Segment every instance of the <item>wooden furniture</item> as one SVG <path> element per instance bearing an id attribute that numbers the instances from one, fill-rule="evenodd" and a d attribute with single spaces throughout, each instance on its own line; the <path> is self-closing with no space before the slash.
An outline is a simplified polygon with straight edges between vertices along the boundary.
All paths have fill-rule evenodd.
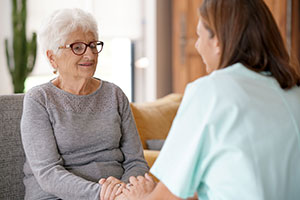
<path id="1" fill-rule="evenodd" d="M 197 39 L 196 29 L 198 21 L 198 10 L 203 0 L 173 0 L 173 34 L 172 38 L 173 48 L 172 57 L 173 65 L 172 69 L 173 77 L 172 81 L 173 83 L 173 92 L 178 93 L 183 93 L 185 88 L 186 84 L 198 78 L 198 77 L 206 75 L 205 65 L 204 65 L 200 56 L 195 48 L 195 43 Z"/>
<path id="2" fill-rule="evenodd" d="M 178 93 L 183 93 L 185 88 L 188 83 L 202 76 L 206 75 L 205 67 L 200 56 L 199 55 L 194 46 L 197 39 L 196 30 L 198 19 L 198 10 L 203 0 L 172 0 L 173 6 L 173 19 L 172 26 L 173 24 L 172 49 L 173 49 L 172 56 L 172 81 L 173 92 Z M 300 38 L 299 40 L 300 25 L 299 21 L 300 5 L 299 0 L 265 0 L 266 4 L 268 5 L 276 20 L 289 51 L 296 57 L 300 58 Z"/>
<path id="3" fill-rule="evenodd" d="M 300 19 L 299 21 L 300 13 L 300 5 L 299 0 L 264 0 L 270 9 L 279 27 L 281 34 L 288 49 L 292 55 L 292 57 L 296 57 L 300 60 L 300 53 L 299 49 L 300 45 L 299 35 L 300 29 Z"/>

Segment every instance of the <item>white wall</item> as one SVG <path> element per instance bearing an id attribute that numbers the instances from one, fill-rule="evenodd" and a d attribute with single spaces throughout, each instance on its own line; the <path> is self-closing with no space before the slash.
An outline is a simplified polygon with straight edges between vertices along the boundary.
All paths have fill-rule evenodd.
<path id="1" fill-rule="evenodd" d="M 72 8 L 77 7 L 91 12 L 95 17 L 99 26 L 100 37 L 110 38 L 121 37 L 125 37 L 134 40 L 138 40 L 142 37 L 141 26 L 142 21 L 141 16 L 141 0 L 109 0 L 111 1 L 103 0 L 41 0 L 27 0 L 27 38 L 30 39 L 33 31 L 37 32 L 44 18 L 50 15 L 54 10 L 65 8 Z M 4 44 L 4 37 L 12 37 L 12 29 L 10 17 L 11 15 L 11 0 L 0 0 L 0 25 L 1 29 L 0 36 L 0 42 L 1 46 L 0 53 L 0 94 L 11 94 L 13 91 L 13 84 L 12 86 L 10 75 L 7 68 Z M 52 69 L 42 54 L 38 51 L 35 67 L 31 75 L 51 75 Z"/>
<path id="2" fill-rule="evenodd" d="M 156 99 L 157 98 L 156 91 L 157 84 L 156 79 L 156 64 L 157 60 L 156 56 L 156 47 L 157 43 L 156 42 L 157 38 L 156 31 L 156 5 L 158 0 L 145 0 L 145 5 L 144 9 L 145 15 L 145 24 L 146 22 L 145 31 L 145 55 L 149 60 L 149 65 L 145 70 L 145 82 L 146 82 L 144 90 L 146 91 L 144 101 L 152 101 Z"/>
<path id="3" fill-rule="evenodd" d="M 172 6 L 172 0 L 145 0 L 142 6 L 143 14 L 142 16 L 144 21 L 142 30 L 144 38 L 143 44 L 144 43 L 142 56 L 144 56 L 143 62 L 143 66 L 136 68 L 136 85 L 135 83 L 136 98 L 136 102 L 151 101 L 164 96 L 172 92 L 172 43 Z"/>
<path id="4" fill-rule="evenodd" d="M 1 0 L 0 5 L 0 25 L 1 29 L 0 30 L 0 94 L 11 94 L 13 91 L 13 87 L 11 81 L 10 75 L 7 66 L 5 52 L 5 41 L 4 43 L 5 38 L 9 38 L 12 34 L 12 30 L 9 28 L 11 23 L 10 11 L 11 9 L 11 1 L 9 0 Z"/>
<path id="5" fill-rule="evenodd" d="M 157 0 L 87 0 L 28 0 L 27 37 L 30 38 L 33 31 L 38 31 L 44 17 L 48 16 L 55 10 L 63 8 L 69 8 L 78 7 L 88 11 L 94 14 L 98 22 L 99 27 L 100 37 L 116 37 L 125 36 L 137 41 L 139 46 L 136 59 L 143 57 L 147 57 L 149 61 L 149 67 L 142 69 L 136 69 L 136 97 L 136 101 L 151 101 L 168 93 L 171 92 L 171 76 L 168 75 L 171 68 L 170 58 L 167 52 L 163 53 L 162 51 L 171 51 L 166 47 L 170 45 L 168 37 L 171 37 L 170 32 L 164 32 L 171 29 L 166 22 L 169 18 L 171 14 L 171 9 L 167 7 L 172 5 L 170 0 L 161 1 Z M 12 30 L 10 17 L 11 13 L 11 0 L 0 0 L 0 42 L 1 46 L 0 51 L 0 94 L 11 94 L 13 91 L 13 87 L 6 63 L 4 40 L 5 37 L 11 37 Z M 39 52 L 33 74 L 51 74 L 52 70 L 43 56 Z M 157 17 L 162 17 L 162 23 Z M 164 46 L 157 46 L 158 42 Z M 159 13 L 156 12 L 159 7 Z M 166 11 L 162 10 L 166 8 Z"/>
<path id="6" fill-rule="evenodd" d="M 141 32 L 140 23 L 141 19 L 139 9 L 140 5 L 138 0 L 129 0 L 125 1 L 121 0 L 84 0 L 86 1 L 78 0 L 45 0 L 41 1 L 37 0 L 28 0 L 28 28 L 29 32 L 38 31 L 43 18 L 40 17 L 48 16 L 54 11 L 58 9 L 65 8 L 79 8 L 83 9 L 92 13 L 98 22 L 100 38 L 127 37 L 131 39 L 137 39 L 142 37 Z M 39 66 L 34 69 L 33 75 L 34 74 L 48 73 L 49 67 L 38 67 L 42 65 L 45 66 L 48 64 L 43 57 L 44 56 L 39 55 L 36 65 Z M 114 5 L 121 6 L 122 11 Z"/>

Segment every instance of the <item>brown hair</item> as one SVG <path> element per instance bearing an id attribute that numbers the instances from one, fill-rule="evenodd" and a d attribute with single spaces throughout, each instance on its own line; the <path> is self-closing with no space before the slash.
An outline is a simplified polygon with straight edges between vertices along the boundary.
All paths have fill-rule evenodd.
<path id="1" fill-rule="evenodd" d="M 200 8 L 200 15 L 205 27 L 211 32 L 211 37 L 216 36 L 219 40 L 221 51 L 221 57 L 218 69 L 227 67 L 238 62 L 242 63 L 248 68 L 257 72 L 268 71 L 278 82 L 283 89 L 289 89 L 298 84 L 300 84 L 300 70 L 298 64 L 291 65 L 291 61 L 278 28 L 270 11 L 263 0 L 204 0 Z"/>

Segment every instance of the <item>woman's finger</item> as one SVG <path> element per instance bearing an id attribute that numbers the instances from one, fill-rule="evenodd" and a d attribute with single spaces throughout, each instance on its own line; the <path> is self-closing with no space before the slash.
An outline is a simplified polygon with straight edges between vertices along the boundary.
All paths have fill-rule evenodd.
<path id="1" fill-rule="evenodd" d="M 132 185 L 128 187 L 128 186 L 122 190 L 122 195 L 125 195 L 126 199 L 134 200 L 138 200 L 143 199 L 149 194 L 143 189 L 144 185 L 140 185 L 136 184 L 138 185 Z M 126 184 L 128 185 L 130 184 Z"/>
<path id="2" fill-rule="evenodd" d="M 100 196 L 100 200 L 105 200 L 105 197 L 106 191 L 110 183 L 109 180 L 106 180 L 101 186 Z"/>
<path id="3" fill-rule="evenodd" d="M 138 182 L 137 178 L 133 176 L 132 176 L 129 178 L 129 182 L 134 185 Z"/>
<path id="4" fill-rule="evenodd" d="M 138 176 L 137 179 L 139 182 L 143 182 L 145 179 L 145 177 L 143 176 Z"/>
<path id="5" fill-rule="evenodd" d="M 126 185 L 126 189 L 129 190 L 130 190 L 133 185 L 134 184 L 129 183 L 127 184 Z"/>
<path id="6" fill-rule="evenodd" d="M 100 191 L 100 196 L 101 200 L 113 200 L 115 198 L 116 194 L 116 193 L 118 189 L 121 185 L 122 182 L 118 179 L 112 176 L 107 178 L 102 186 L 101 193 Z M 100 181 L 103 182 L 100 178 Z"/>
<path id="7" fill-rule="evenodd" d="M 153 178 L 148 174 L 150 173 L 146 173 L 145 176 L 145 177 L 148 181 L 155 182 Z"/>
<path id="8" fill-rule="evenodd" d="M 118 189 L 115 195 L 117 196 L 121 194 L 124 187 L 126 186 L 125 183 L 120 183 L 120 185 L 122 186 L 118 187 Z"/>
<path id="9" fill-rule="evenodd" d="M 99 181 L 99 185 L 100 183 L 101 185 L 105 183 L 104 182 L 107 180 L 105 178 L 101 178 Z"/>
<path id="10" fill-rule="evenodd" d="M 111 199 L 113 200 L 115 196 L 115 194 L 117 190 L 119 182 L 118 180 L 118 182 L 115 180 L 113 180 L 108 186 L 106 189 L 105 193 L 104 200 L 109 200 L 107 199 L 111 200 Z M 113 189 L 116 188 L 116 190 Z"/>
<path id="11" fill-rule="evenodd" d="M 115 184 L 113 187 L 112 185 L 112 190 L 110 196 L 109 194 L 109 199 L 111 200 L 115 200 L 114 199 L 117 195 L 116 194 L 118 190 L 121 186 L 121 185 L 122 184 L 119 183 Z"/>
<path id="12" fill-rule="evenodd" d="M 130 190 L 126 187 L 125 186 L 122 190 L 122 193 L 126 196 L 128 197 L 130 194 Z"/>

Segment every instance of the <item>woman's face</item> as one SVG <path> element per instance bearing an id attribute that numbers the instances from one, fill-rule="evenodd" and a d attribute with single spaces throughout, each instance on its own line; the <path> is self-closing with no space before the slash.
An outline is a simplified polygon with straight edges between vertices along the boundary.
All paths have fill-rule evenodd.
<path id="1" fill-rule="evenodd" d="M 195 47 L 202 58 L 206 66 L 206 69 L 207 73 L 210 73 L 218 68 L 220 59 L 220 52 L 219 43 L 217 37 L 215 36 L 212 37 L 210 32 L 204 27 L 203 23 L 200 18 L 198 24 L 197 28 L 197 32 L 198 38 L 195 44 Z"/>
<path id="2" fill-rule="evenodd" d="M 71 48 L 61 49 L 58 51 L 62 51 L 57 55 L 48 56 L 53 67 L 57 69 L 60 77 L 66 80 L 73 80 L 92 78 L 96 69 L 98 58 L 98 54 L 93 54 L 90 48 L 91 47 L 87 47 L 86 52 L 82 55 L 76 55 L 72 52 Z M 71 44 L 75 42 L 83 42 L 87 44 L 91 42 L 97 40 L 92 32 L 83 32 L 80 28 L 75 31 L 70 33 L 66 41 L 65 45 Z"/>

